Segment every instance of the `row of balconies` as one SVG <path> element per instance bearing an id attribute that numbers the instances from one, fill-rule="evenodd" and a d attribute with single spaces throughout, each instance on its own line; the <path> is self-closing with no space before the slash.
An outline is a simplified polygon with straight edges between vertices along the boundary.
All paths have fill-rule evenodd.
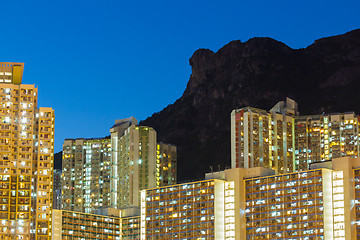
<path id="1" fill-rule="evenodd" d="M 34 94 L 34 88 L 28 88 L 14 89 L 15 90 L 10 89 L 9 88 L 7 93 L 4 88 L 1 88 L 0 91 L 1 91 L 0 94 L 1 96 L 6 95 L 12 95 L 10 96 L 19 95 L 26 95 L 33 96 Z M 7 75 L 3 76 L 3 78 L 8 79 L 12 79 L 11 74 L 10 72 L 10 75 Z"/>
<path id="2" fill-rule="evenodd" d="M 275 230 L 276 231 L 268 232 L 256 232 L 248 233 L 247 231 L 247 240 L 268 239 L 306 239 L 311 240 L 324 239 L 324 233 L 319 230 L 322 228 L 308 228 L 304 231 L 301 230 L 303 229 L 295 230 L 287 229 L 280 232 Z M 306 232 L 310 230 L 315 230 L 311 233 Z M 316 230 L 319 232 L 314 231 Z"/>
<path id="3" fill-rule="evenodd" d="M 163 221 L 146 221 L 146 229 L 150 231 L 150 232 L 154 231 L 161 232 L 161 230 L 166 229 L 167 229 L 167 232 L 174 232 L 194 230 L 199 230 L 213 227 L 214 225 L 214 220 L 210 221 L 205 221 L 199 222 L 193 223 L 195 222 L 184 222 L 180 220 L 175 221 L 167 219 Z"/>
<path id="4" fill-rule="evenodd" d="M 308 219 L 303 219 L 305 220 L 300 219 L 299 221 L 303 221 L 305 222 L 309 221 L 309 218 L 309 217 L 314 216 L 310 219 L 316 219 L 323 218 L 323 212 L 321 211 L 315 211 L 317 210 L 316 206 L 311 208 L 307 209 L 303 209 L 302 208 L 302 212 L 299 212 L 300 210 L 295 213 L 288 214 L 287 211 L 292 211 L 290 210 L 277 210 L 269 211 L 265 213 L 247 213 L 246 215 L 247 221 L 255 221 L 259 222 L 267 220 L 265 219 L 276 221 L 283 218 L 284 219 L 293 218 L 298 219 L 303 217 L 307 215 Z M 271 214 L 277 212 L 280 214 L 275 214 L 273 215 Z M 318 217 L 315 216 L 318 215 Z"/>
<path id="5" fill-rule="evenodd" d="M 278 186 L 275 188 L 271 188 L 271 185 L 264 185 L 262 189 L 262 187 L 252 187 L 250 186 L 246 187 L 246 194 L 266 194 L 261 196 L 266 196 L 270 194 L 277 195 L 286 195 L 300 193 L 312 192 L 316 191 L 317 192 L 322 191 L 322 183 L 320 182 L 318 183 L 310 183 L 305 185 L 283 186 Z M 269 187 L 264 187 L 267 186 Z"/>
<path id="6" fill-rule="evenodd" d="M 64 222 L 63 224 L 63 228 L 66 229 L 76 231 L 84 231 L 86 228 L 86 231 L 93 232 L 98 232 L 103 230 L 103 228 L 107 228 L 106 229 L 115 231 L 119 229 L 120 227 L 120 222 L 117 224 L 108 224 L 96 221 L 97 224 L 95 226 L 93 221 L 78 221 L 74 222 L 70 220 L 71 221 Z M 86 227 L 85 229 L 81 229 L 81 227 Z"/>
<path id="7" fill-rule="evenodd" d="M 71 233 L 64 232 L 62 233 L 63 239 L 68 240 L 73 239 L 77 239 L 96 240 L 100 240 L 117 239 L 115 238 L 119 236 L 119 233 L 101 233 L 91 234 L 86 232 L 86 230 L 83 231 L 76 234 L 74 233 L 69 234 Z M 36 239 L 39 240 L 43 240 L 43 239 Z M 44 240 L 48 240 L 49 239 L 45 239 Z"/>
<path id="8" fill-rule="evenodd" d="M 212 214 L 214 211 L 214 204 L 205 204 L 207 205 L 193 206 L 189 207 L 186 209 L 184 209 L 182 205 L 176 206 L 174 206 L 172 211 L 169 211 L 169 208 L 164 207 L 159 209 L 159 208 L 154 207 L 152 208 L 148 208 L 147 206 L 147 215 L 151 216 L 152 214 L 153 216 L 160 215 L 164 215 L 164 213 L 167 213 L 171 215 L 176 213 L 181 214 L 178 216 L 186 215 L 186 213 L 191 213 L 195 215 L 195 216 L 199 215 L 198 211 L 199 213 L 200 211 L 200 215 L 205 215 Z M 204 211 L 204 214 L 201 214 L 201 211 Z"/>
<path id="9" fill-rule="evenodd" d="M 116 218 L 100 216 L 92 215 L 87 215 L 79 213 L 75 214 L 77 216 L 74 216 L 74 214 L 70 212 L 65 212 L 64 210 L 63 215 L 63 221 L 68 222 L 79 224 L 80 223 L 87 222 L 96 222 L 101 224 L 102 222 L 106 227 L 108 224 L 112 224 L 117 225 L 119 222 L 120 224 L 120 218 Z"/>
<path id="10" fill-rule="evenodd" d="M 321 226 L 323 225 L 323 215 L 321 214 L 314 214 L 310 215 L 294 216 L 289 217 L 281 218 L 283 217 L 272 219 L 267 218 L 255 221 L 249 218 L 247 218 L 246 226 L 251 228 L 252 227 L 260 227 L 258 226 L 265 227 L 270 227 L 288 226 L 288 224 L 301 224 L 312 223 L 312 225 L 314 225 L 313 223 L 316 223 L 316 225 Z M 302 219 L 303 217 L 307 217 L 306 221 Z M 287 219 L 291 219 L 292 220 L 287 220 Z"/>
<path id="11" fill-rule="evenodd" d="M 246 180 L 245 182 L 246 186 L 252 185 L 254 186 L 258 185 L 261 186 L 265 184 L 269 184 L 274 183 L 278 184 L 281 183 L 285 184 L 289 182 L 290 181 L 302 181 L 312 179 L 316 180 L 318 178 L 319 180 L 322 176 L 322 171 L 320 170 L 321 171 L 309 172 L 304 172 L 302 177 L 301 172 L 299 176 L 296 172 L 296 174 L 285 175 L 281 176 L 271 177 L 259 179 Z"/>
<path id="12" fill-rule="evenodd" d="M 214 192 L 214 187 L 212 186 L 196 186 L 193 188 L 190 183 L 189 187 L 183 188 L 183 186 L 176 186 L 169 188 L 170 187 L 156 189 L 146 190 L 147 196 L 155 196 L 157 195 L 162 197 L 165 195 L 172 194 L 178 196 L 178 194 L 186 196 L 186 192 L 192 191 L 190 192 L 198 191 L 200 190 L 201 191 L 203 190 L 209 194 L 213 194 Z"/>
<path id="13" fill-rule="evenodd" d="M 187 230 L 182 230 L 181 228 L 173 230 L 174 231 L 168 231 L 168 227 L 166 228 L 154 228 L 150 230 L 147 230 L 146 234 L 147 238 L 154 240 L 173 239 L 215 239 L 214 236 L 214 231 L 213 226 L 205 226 L 205 227 L 191 231 Z M 201 230 L 206 230 L 206 233 L 204 234 L 201 233 Z"/>
<path id="14" fill-rule="evenodd" d="M 199 196 L 195 198 L 193 197 L 188 198 L 184 197 L 181 198 L 181 197 L 166 199 L 162 198 L 158 200 L 154 199 L 153 200 L 149 199 L 146 202 L 146 203 L 148 207 L 149 208 L 153 207 L 156 208 L 161 204 L 160 206 L 165 206 L 163 207 L 170 206 L 168 207 L 179 205 L 189 204 L 190 205 L 203 204 L 210 203 L 214 202 L 212 195 L 206 195 L 204 196 Z"/>
<path id="15" fill-rule="evenodd" d="M 25 205 L 29 205 L 30 204 L 30 200 L 29 196 L 28 198 L 19 198 L 21 197 L 15 198 L 11 198 L 11 199 L 8 197 L 2 197 L 1 200 L 1 202 L 0 206 L 5 205 L 10 205 L 8 204 L 15 205 L 21 205 L 21 204 Z"/>

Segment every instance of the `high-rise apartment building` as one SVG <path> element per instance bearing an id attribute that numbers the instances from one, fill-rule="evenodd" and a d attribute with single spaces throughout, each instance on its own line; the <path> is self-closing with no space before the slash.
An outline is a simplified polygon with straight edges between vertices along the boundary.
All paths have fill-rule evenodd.
<path id="1" fill-rule="evenodd" d="M 52 207 L 54 132 L 54 110 L 51 108 L 37 107 L 37 101 L 38 89 L 33 85 L 22 84 L 22 79 L 24 63 L 1 62 L 0 67 L 0 114 L 1 118 L 0 127 L 0 239 L 46 240 L 51 239 L 51 219 Z"/>
<path id="2" fill-rule="evenodd" d="M 330 160 L 334 158 L 348 156 L 359 157 L 359 124 L 360 124 L 358 116 L 352 112 L 345 113 L 325 114 L 303 116 L 299 116 L 297 110 L 297 105 L 292 99 L 287 99 L 286 102 L 280 102 L 272 109 L 268 112 L 263 110 L 250 107 L 234 110 L 231 114 L 231 151 L 232 167 L 250 168 L 259 166 L 273 169 L 279 173 L 283 173 L 307 170 L 309 165 L 314 162 Z"/>
<path id="3" fill-rule="evenodd" d="M 53 209 L 61 209 L 61 204 L 62 188 L 61 183 L 62 175 L 62 171 L 59 169 L 54 169 L 53 174 Z"/>
<path id="4" fill-rule="evenodd" d="M 158 187 L 176 184 L 177 180 L 177 149 L 175 145 L 167 144 L 161 142 L 157 144 L 156 155 L 156 186 Z"/>
<path id="5" fill-rule="evenodd" d="M 156 131 L 150 127 L 136 125 L 138 121 L 132 117 L 125 119 L 117 120 L 110 130 L 111 134 L 111 138 L 91 139 L 65 139 L 63 146 L 62 193 L 62 209 L 64 210 L 88 213 L 93 213 L 99 208 L 105 208 L 110 207 L 120 209 L 139 206 L 140 202 L 140 190 L 160 186 L 176 183 L 176 162 L 177 158 L 176 153 L 176 146 L 163 143 L 156 144 Z"/>
<path id="6" fill-rule="evenodd" d="M 111 207 L 116 208 L 124 208 L 136 206 L 139 206 L 140 202 L 140 195 L 139 191 L 148 188 L 156 187 L 156 149 L 157 145 L 156 138 L 156 131 L 150 127 L 136 125 L 138 120 L 130 117 L 129 119 L 117 120 L 115 125 L 110 129 L 111 135 L 112 154 L 111 165 L 112 170 L 111 175 Z"/>
<path id="7" fill-rule="evenodd" d="M 111 143 L 110 138 L 100 138 L 82 139 L 65 139 L 63 146 L 63 160 L 62 183 L 62 209 L 87 213 L 94 213 L 96 209 L 103 207 L 109 207 L 110 203 L 110 183 Z"/>
<path id="8" fill-rule="evenodd" d="M 304 170 L 311 162 L 324 161 L 347 156 L 359 157 L 360 134 L 359 130 L 360 126 L 359 116 L 352 112 L 347 112 L 345 113 L 340 113 L 304 116 L 300 116 L 296 118 L 295 133 L 295 162 L 298 170 Z"/>

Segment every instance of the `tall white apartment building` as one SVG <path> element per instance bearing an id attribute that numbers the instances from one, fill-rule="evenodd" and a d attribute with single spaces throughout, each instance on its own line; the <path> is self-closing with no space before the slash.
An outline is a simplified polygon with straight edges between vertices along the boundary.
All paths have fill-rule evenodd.
<path id="1" fill-rule="evenodd" d="M 115 125 L 110 129 L 111 135 L 111 146 L 112 150 L 111 167 L 111 194 L 110 203 L 112 208 L 125 208 L 135 206 L 139 206 L 140 202 L 140 195 L 138 191 L 149 188 L 156 187 L 156 149 L 157 145 L 156 138 L 156 131 L 150 127 L 142 126 L 138 126 L 135 118 L 132 117 L 127 119 L 117 120 Z"/>

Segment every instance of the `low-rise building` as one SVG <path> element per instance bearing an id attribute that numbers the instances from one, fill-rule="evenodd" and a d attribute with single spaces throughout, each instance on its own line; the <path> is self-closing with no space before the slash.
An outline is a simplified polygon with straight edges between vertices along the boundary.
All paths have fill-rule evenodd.
<path id="1" fill-rule="evenodd" d="M 203 239 L 229 239 L 233 240 L 254 239 L 356 239 L 356 228 L 360 228 L 360 215 L 355 213 L 360 212 L 360 159 L 348 157 L 344 157 L 325 162 L 313 163 L 307 171 L 279 174 L 275 174 L 275 170 L 259 167 L 246 169 L 236 168 L 214 173 L 210 173 L 205 176 L 207 180 L 174 185 L 165 187 L 143 190 L 141 197 L 141 239 L 182 239 L 186 238 Z"/>
<path id="2" fill-rule="evenodd" d="M 111 239 L 120 240 L 120 217 L 107 216 L 84 213 L 71 211 L 61 210 L 53 210 L 53 215 L 52 222 L 53 226 L 52 231 L 52 240 L 89 240 L 94 239 L 98 240 L 101 239 L 105 240 Z"/>
<path id="3" fill-rule="evenodd" d="M 138 208 L 125 209 L 121 210 L 109 208 L 102 208 L 97 210 L 97 214 L 91 214 L 72 211 L 60 210 L 53 210 L 52 223 L 52 232 L 53 240 L 81 240 L 98 239 L 129 240 L 140 239 L 140 213 Z"/>
<path id="4" fill-rule="evenodd" d="M 106 216 L 54 210 L 53 221 L 53 233 L 54 239 L 90 239 L 94 236 L 98 239 L 110 238 L 115 239 L 139 239 L 143 240 L 172 239 L 217 239 L 236 240 L 269 239 L 326 239 L 345 240 L 356 239 L 360 230 L 360 158 L 345 157 L 311 164 L 309 170 L 299 172 L 278 174 L 272 169 L 259 167 L 246 169 L 242 168 L 229 169 L 219 172 L 206 174 L 205 180 L 185 183 L 149 189 L 141 190 L 141 209 L 105 209 L 101 211 Z"/>

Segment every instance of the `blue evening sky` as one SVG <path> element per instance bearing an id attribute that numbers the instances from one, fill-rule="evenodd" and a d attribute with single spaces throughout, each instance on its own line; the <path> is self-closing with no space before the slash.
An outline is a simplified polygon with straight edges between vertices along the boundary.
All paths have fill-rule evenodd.
<path id="1" fill-rule="evenodd" d="M 20 1 L 2 1 L 1 6 L 1 61 L 25 62 L 23 84 L 37 84 L 39 91 L 39 106 L 55 108 L 56 117 L 55 152 L 61 151 L 64 138 L 95 137 L 107 136 L 115 120 L 132 116 L 142 120 L 172 103 L 181 96 L 185 88 L 191 72 L 188 60 L 196 49 L 207 48 L 216 51 L 231 40 L 245 41 L 252 37 L 265 36 L 281 41 L 293 48 L 302 48 L 312 44 L 315 39 L 344 33 L 360 27 L 360 0 L 326 1 L 307 0 L 237 1 L 188 0 L 174 1 L 170 0 L 138 1 L 105 0 L 101 1 L 88 0 L 38 1 L 18 0 Z"/>

